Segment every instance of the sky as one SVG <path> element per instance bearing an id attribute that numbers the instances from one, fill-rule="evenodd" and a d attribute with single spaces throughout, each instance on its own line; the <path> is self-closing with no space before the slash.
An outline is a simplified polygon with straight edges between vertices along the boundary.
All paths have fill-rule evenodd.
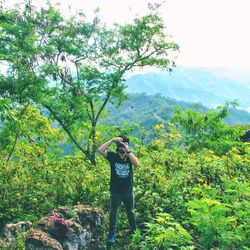
<path id="1" fill-rule="evenodd" d="M 172 35 L 173 39 L 180 47 L 180 52 L 176 61 L 177 65 L 192 67 L 222 67 L 246 69 L 250 69 L 250 29 L 249 31 L 250 17 L 249 13 L 250 7 L 250 0 L 165 0 L 160 9 L 160 12 L 165 21 L 166 29 L 168 34 Z M 73 0 L 65 0 L 59 1 L 51 0 L 52 3 L 59 2 L 62 10 L 66 15 L 76 9 L 83 9 L 87 16 L 91 16 L 92 10 L 99 5 L 101 19 L 110 25 L 115 22 L 122 23 L 128 22 L 133 19 L 136 15 L 144 15 L 147 11 L 147 0 Z M 34 0 L 33 4 L 40 6 L 47 2 L 44 0 Z M 20 0 L 8 0 L 8 4 L 18 3 Z"/>

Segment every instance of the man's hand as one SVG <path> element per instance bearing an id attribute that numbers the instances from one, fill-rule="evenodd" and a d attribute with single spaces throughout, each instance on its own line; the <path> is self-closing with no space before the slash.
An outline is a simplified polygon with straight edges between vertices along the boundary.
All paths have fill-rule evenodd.
<path id="1" fill-rule="evenodd" d="M 120 142 L 123 146 L 124 144 L 125 151 L 127 152 L 131 151 L 130 150 L 128 143 Z"/>
<path id="2" fill-rule="evenodd" d="M 121 142 L 123 139 L 120 137 L 116 137 L 108 141 L 99 147 L 98 150 L 99 153 L 106 158 L 107 156 L 107 150 L 110 145 L 114 142 Z"/>
<path id="3" fill-rule="evenodd" d="M 123 145 L 124 145 L 125 150 L 133 166 L 134 165 L 135 167 L 139 165 L 139 162 L 137 158 L 131 151 L 127 142 L 123 143 L 125 142 L 119 142 Z"/>
<path id="4" fill-rule="evenodd" d="M 116 137 L 112 139 L 112 142 L 117 142 L 115 143 L 119 142 L 122 142 L 124 140 L 120 137 Z"/>

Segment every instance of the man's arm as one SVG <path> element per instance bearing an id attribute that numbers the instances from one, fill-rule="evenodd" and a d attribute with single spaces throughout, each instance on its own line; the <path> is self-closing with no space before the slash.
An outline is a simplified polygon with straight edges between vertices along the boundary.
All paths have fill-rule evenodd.
<path id="1" fill-rule="evenodd" d="M 113 138 L 105 143 L 99 147 L 97 151 L 103 156 L 106 158 L 107 156 L 107 150 L 112 143 L 115 142 L 122 141 L 122 138 L 120 137 L 117 137 Z"/>
<path id="2" fill-rule="evenodd" d="M 131 164 L 135 166 L 136 168 L 139 164 L 139 162 L 137 158 L 131 151 L 128 144 L 126 143 L 121 142 L 121 144 L 123 144 L 125 148 L 126 152 L 126 153 L 128 156 L 131 162 Z"/>
<path id="3" fill-rule="evenodd" d="M 133 166 L 134 165 L 136 168 L 139 164 L 139 162 L 136 156 L 135 156 L 130 150 L 127 154 Z"/>

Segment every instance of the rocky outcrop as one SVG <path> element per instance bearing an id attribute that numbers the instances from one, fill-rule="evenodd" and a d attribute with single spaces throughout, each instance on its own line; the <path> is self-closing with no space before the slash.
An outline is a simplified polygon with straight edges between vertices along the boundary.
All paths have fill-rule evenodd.
<path id="1" fill-rule="evenodd" d="M 21 222 L 14 224 L 7 224 L 5 228 L 3 229 L 2 236 L 3 236 L 1 240 L 0 238 L 0 249 L 4 247 L 7 247 L 11 245 L 14 241 L 17 235 L 28 230 L 31 227 L 32 223 L 28 221 L 23 221 L 25 222 Z"/>
<path id="2" fill-rule="evenodd" d="M 2 239 L 0 239 L 0 249 L 4 248 L 5 247 L 7 243 Z"/>
<path id="3" fill-rule="evenodd" d="M 48 234 L 40 230 L 32 229 L 28 232 L 28 233 L 26 241 L 26 249 L 35 250 L 49 249 L 52 250 L 63 250 L 63 248 L 61 244 L 56 240 L 54 239 Z"/>
<path id="4" fill-rule="evenodd" d="M 81 249 L 90 250 L 98 250 L 105 249 L 103 243 L 102 222 L 103 224 L 102 210 L 83 205 L 77 205 L 72 208 L 64 207 L 60 207 L 52 211 L 45 217 L 41 218 L 36 227 L 28 230 L 25 245 L 25 250 L 77 250 Z M 13 241 L 15 234 L 13 229 L 6 231 L 4 243 L 6 243 L 7 236 L 10 239 L 9 244 Z M 22 223 L 15 227 L 19 228 L 28 229 Z M 10 227 L 8 224 L 6 228 Z"/>

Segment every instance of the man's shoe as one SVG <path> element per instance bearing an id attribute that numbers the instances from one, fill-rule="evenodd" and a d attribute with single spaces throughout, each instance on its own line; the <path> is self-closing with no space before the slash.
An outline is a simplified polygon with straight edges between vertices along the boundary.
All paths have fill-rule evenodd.
<path id="1" fill-rule="evenodd" d="M 109 245 L 113 245 L 115 242 L 115 236 L 113 235 L 109 235 L 107 241 L 107 242 Z"/>

